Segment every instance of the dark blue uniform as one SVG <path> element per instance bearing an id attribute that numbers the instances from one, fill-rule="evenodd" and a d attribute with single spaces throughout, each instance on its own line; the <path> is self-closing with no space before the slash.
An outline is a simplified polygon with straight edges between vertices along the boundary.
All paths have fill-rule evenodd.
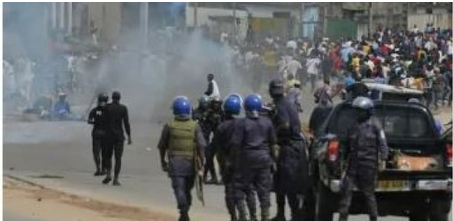
<path id="1" fill-rule="evenodd" d="M 388 150 L 386 139 L 383 131 L 378 123 L 371 118 L 361 123 L 356 123 L 348 132 L 346 147 L 348 147 L 347 152 L 348 158 L 348 166 L 342 180 L 341 195 L 341 199 L 339 205 L 340 221 L 346 221 L 348 216 L 348 212 L 352 197 L 352 189 L 354 185 L 365 195 L 371 221 L 377 220 L 378 213 L 377 210 L 377 205 L 374 193 L 378 169 L 379 160 L 384 160 L 387 158 Z"/>
<path id="2" fill-rule="evenodd" d="M 167 167 L 164 163 L 165 157 L 167 153 L 169 154 L 168 159 L 169 159 L 168 166 L 167 170 L 169 175 L 171 179 L 172 185 L 177 202 L 177 206 L 181 213 L 186 213 L 189 211 L 192 201 L 191 190 L 193 189 L 196 175 L 194 161 L 193 157 L 172 155 L 170 148 L 170 140 L 171 138 L 170 133 L 170 129 L 167 124 L 163 129 L 159 142 L 158 146 L 160 153 L 162 164 L 163 167 Z M 206 147 L 206 143 L 201 130 L 199 126 L 196 126 L 194 133 L 195 140 L 197 151 L 198 157 L 202 159 L 204 158 L 204 148 Z"/>
<path id="3" fill-rule="evenodd" d="M 223 111 L 219 108 L 220 109 L 216 109 L 210 108 L 207 112 L 203 124 L 206 129 L 204 131 L 205 138 L 208 145 L 206 149 L 205 148 L 206 164 L 204 175 L 205 179 L 207 179 L 208 171 L 211 176 L 212 182 L 217 183 L 218 181 L 214 161 L 216 155 L 217 149 L 216 145 L 210 142 L 210 137 L 211 133 L 215 133 L 217 128 L 221 123 L 224 119 L 224 115 Z"/>
<path id="4" fill-rule="evenodd" d="M 236 211 L 236 204 L 234 200 L 233 176 L 234 174 L 234 164 L 236 151 L 232 147 L 231 142 L 235 129 L 237 123 L 237 119 L 230 117 L 226 117 L 225 121 L 219 125 L 215 134 L 213 142 L 213 145 L 217 146 L 218 150 L 218 156 L 222 178 L 225 186 L 225 199 L 226 205 L 231 217 L 231 220 L 237 220 Z M 255 194 L 253 188 L 247 189 L 246 198 L 247 204 L 251 218 L 251 220 L 256 220 L 256 207 Z"/>
<path id="5" fill-rule="evenodd" d="M 275 188 L 278 209 L 276 220 L 284 220 L 285 201 L 286 197 L 290 206 L 293 219 L 297 219 L 299 212 L 299 199 L 298 195 L 305 195 L 308 179 L 308 159 L 306 151 L 306 140 L 301 134 L 301 127 L 297 107 L 284 97 L 280 97 L 274 100 L 276 114 L 272 117 L 278 140 L 278 144 L 280 147 L 280 155 L 277 162 L 277 171 L 274 176 Z"/>
<path id="6" fill-rule="evenodd" d="M 272 187 L 271 171 L 271 167 L 274 161 L 271 155 L 271 149 L 276 143 L 276 138 L 274 129 L 270 120 L 264 117 L 250 118 L 249 117 L 238 120 L 232 140 L 233 147 L 237 149 L 234 165 L 233 186 L 235 194 L 235 198 L 239 208 L 240 220 L 245 213 L 244 208 L 244 195 L 249 191 L 252 184 L 254 185 L 258 194 L 262 215 L 266 220 L 268 215 L 263 213 L 268 213 L 270 206 L 270 191 Z"/>

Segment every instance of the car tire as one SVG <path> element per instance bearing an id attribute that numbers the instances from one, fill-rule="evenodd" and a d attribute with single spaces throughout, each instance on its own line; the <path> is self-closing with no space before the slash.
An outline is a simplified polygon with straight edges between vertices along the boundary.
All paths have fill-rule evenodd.
<path id="1" fill-rule="evenodd" d="M 449 201 L 432 201 L 430 205 L 430 209 L 429 216 L 430 221 L 448 221 L 449 217 L 449 214 L 451 206 L 451 202 Z"/>
<path id="2" fill-rule="evenodd" d="M 316 200 L 315 208 L 316 214 L 316 221 L 333 221 L 334 207 L 333 202 L 334 194 L 326 187 L 324 185 L 321 181 L 319 181 L 317 187 Z"/>

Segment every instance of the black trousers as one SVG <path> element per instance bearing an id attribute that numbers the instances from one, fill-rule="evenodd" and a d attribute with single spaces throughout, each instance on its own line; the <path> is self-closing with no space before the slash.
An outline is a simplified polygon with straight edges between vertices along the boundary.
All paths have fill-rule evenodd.
<path id="1" fill-rule="evenodd" d="M 93 137 L 92 140 L 92 150 L 94 161 L 96 167 L 96 171 L 100 171 L 105 169 L 103 164 L 101 168 L 101 156 L 103 148 L 103 139 L 101 138 Z"/>
<path id="2" fill-rule="evenodd" d="M 194 186 L 195 176 L 172 176 L 171 179 L 172 185 L 177 203 L 178 208 L 182 213 L 184 212 L 188 212 L 191 206 L 192 200 L 191 190 L 192 190 Z"/>
<path id="3" fill-rule="evenodd" d="M 364 194 L 368 208 L 369 218 L 370 216 L 370 221 L 376 221 L 378 216 L 377 204 L 375 196 L 375 191 L 377 172 L 377 168 L 368 168 L 364 167 L 357 170 L 352 173 L 346 173 L 342 181 L 340 193 L 341 196 L 339 204 L 340 221 L 346 221 L 348 217 L 349 211 L 349 207 L 351 203 L 353 192 L 352 192 L 354 185 Z"/>
<path id="4" fill-rule="evenodd" d="M 211 178 L 216 180 L 217 178 L 217 177 L 214 160 L 216 155 L 216 151 L 215 146 L 211 144 L 212 145 L 207 146 L 206 150 L 205 148 L 206 164 L 204 174 L 205 179 L 207 179 L 208 171 L 210 174 Z"/>
<path id="5" fill-rule="evenodd" d="M 112 139 L 110 139 L 112 138 L 108 139 L 107 144 L 105 148 L 103 148 L 103 163 L 104 169 L 106 169 L 108 175 L 112 174 L 111 173 L 112 165 L 112 159 L 113 153 L 115 157 L 115 161 L 114 178 L 118 178 L 121 168 L 121 161 L 123 153 L 124 147 L 124 140 Z"/>

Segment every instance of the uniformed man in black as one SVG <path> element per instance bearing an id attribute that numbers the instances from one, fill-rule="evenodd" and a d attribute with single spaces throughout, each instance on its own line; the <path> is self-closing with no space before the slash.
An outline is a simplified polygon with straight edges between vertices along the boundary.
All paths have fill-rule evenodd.
<path id="1" fill-rule="evenodd" d="M 131 131 L 129 121 L 128 110 L 126 106 L 120 103 L 121 95 L 119 92 L 116 91 L 112 93 L 112 101 L 110 104 L 106 105 L 105 110 L 108 123 L 108 131 L 107 135 L 108 139 L 108 143 L 103 155 L 103 157 L 106 161 L 106 169 L 107 175 L 103 182 L 104 184 L 108 184 L 111 180 L 112 158 L 113 153 L 115 157 L 115 165 L 114 174 L 113 185 L 117 186 L 121 185 L 118 180 L 118 178 L 121 168 L 121 161 L 123 153 L 124 147 L 124 139 L 125 141 L 124 130 L 125 130 L 127 137 L 127 141 L 129 145 L 132 143 L 131 136 Z"/>
<path id="2" fill-rule="evenodd" d="M 243 221 L 248 220 L 245 208 L 244 197 L 253 185 L 256 189 L 260 203 L 261 211 L 261 221 L 269 221 L 270 195 L 270 191 L 272 187 L 271 169 L 278 157 L 278 147 L 275 132 L 271 121 L 266 117 L 259 116 L 263 104 L 260 96 L 256 94 L 252 94 L 245 98 L 244 105 L 246 112 L 246 117 L 238 120 L 231 140 L 232 148 L 236 151 L 234 163 L 233 184 L 235 199 L 238 207 L 239 215 L 239 221 Z"/>
<path id="3" fill-rule="evenodd" d="M 234 172 L 235 151 L 232 147 L 231 142 L 234 131 L 242 106 L 242 98 L 238 94 L 233 94 L 228 96 L 225 100 L 223 107 L 225 114 L 225 121 L 221 123 L 218 127 L 213 140 L 213 144 L 218 148 L 218 156 L 221 174 L 225 188 L 225 200 L 228 212 L 229 212 L 231 221 L 237 221 L 237 216 L 236 212 L 237 206 L 234 200 L 233 176 Z M 247 206 L 249 210 L 250 217 L 250 221 L 257 221 L 256 212 L 256 202 L 254 188 L 250 188 L 246 193 Z"/>
<path id="4" fill-rule="evenodd" d="M 388 153 L 388 149 L 385 135 L 383 130 L 377 120 L 372 117 L 373 101 L 365 97 L 358 97 L 353 101 L 352 105 L 356 110 L 357 121 L 348 131 L 346 145 L 347 148 L 346 155 L 348 159 L 346 168 L 342 178 L 342 183 L 340 193 L 341 197 L 339 205 L 339 212 L 340 214 L 339 221 L 347 221 L 352 195 L 353 186 L 356 186 L 365 196 L 369 214 L 370 221 L 376 221 L 378 216 L 377 204 L 374 192 L 378 170 L 384 168 Z"/>
<path id="5" fill-rule="evenodd" d="M 300 122 L 297 107 L 284 96 L 284 84 L 280 79 L 275 79 L 269 85 L 269 92 L 273 100 L 275 107 L 275 115 L 271 116 L 277 136 L 278 144 L 280 147 L 280 156 L 277 162 L 277 170 L 274 176 L 274 183 L 276 195 L 277 207 L 277 214 L 273 221 L 285 221 L 285 202 L 287 198 L 291 211 L 291 221 L 299 220 L 301 215 L 300 200 L 304 195 L 307 190 L 308 182 L 308 158 L 306 150 L 307 146 L 307 142 L 304 136 L 302 136 Z"/>
<path id="6" fill-rule="evenodd" d="M 192 119 L 198 123 L 202 130 L 204 137 L 207 143 L 209 141 L 211 130 L 208 123 L 207 122 L 207 114 L 208 114 L 210 98 L 206 95 L 204 95 L 198 99 L 198 107 L 193 110 L 192 115 Z"/>
<path id="7" fill-rule="evenodd" d="M 105 147 L 106 143 L 107 130 L 107 126 L 106 117 L 104 111 L 105 106 L 108 101 L 108 96 L 105 94 L 100 94 L 98 97 L 97 107 L 94 108 L 90 111 L 88 119 L 88 123 L 93 125 L 92 136 L 92 148 L 93 156 L 96 168 L 96 173 L 95 171 L 94 176 L 98 176 L 105 175 L 105 168 L 103 164 L 101 168 L 101 155 L 102 151 Z"/>
<path id="8" fill-rule="evenodd" d="M 210 135 L 215 133 L 217 128 L 224 119 L 224 113 L 221 106 L 223 101 L 218 97 L 213 97 L 210 102 L 210 107 L 207 112 L 205 120 L 203 123 L 206 128 L 207 126 L 208 135 L 209 136 L 205 137 L 208 144 L 205 155 L 206 157 L 206 165 L 204 175 L 206 185 L 207 184 L 219 184 L 220 180 L 218 179 L 214 162 L 216 158 L 217 146 L 210 142 Z M 208 181 L 207 176 L 209 172 L 211 177 Z"/>
<path id="9" fill-rule="evenodd" d="M 203 134 L 199 125 L 190 118 L 191 106 L 189 100 L 185 97 L 177 97 L 173 103 L 173 108 L 174 118 L 169 121 L 164 127 L 159 142 L 158 147 L 160 151 L 161 166 L 163 171 L 168 172 L 172 182 L 172 186 L 177 202 L 180 213 L 179 221 L 189 221 L 189 211 L 192 201 L 191 190 L 193 189 L 196 176 L 202 171 L 195 171 L 204 165 L 204 150 L 206 143 Z"/>

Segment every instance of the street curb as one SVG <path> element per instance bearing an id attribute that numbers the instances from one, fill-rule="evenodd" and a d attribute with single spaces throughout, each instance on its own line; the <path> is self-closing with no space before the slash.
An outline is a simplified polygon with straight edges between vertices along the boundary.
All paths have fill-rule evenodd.
<path id="1" fill-rule="evenodd" d="M 12 179 L 16 181 L 22 182 L 32 186 L 37 187 L 43 189 L 51 189 L 51 188 L 46 187 L 42 185 L 36 183 L 19 177 L 9 174 L 4 174 L 5 177 Z M 61 191 L 60 190 L 52 189 L 57 191 Z M 64 193 L 69 194 L 71 193 L 67 193 L 66 192 Z"/>
<path id="2" fill-rule="evenodd" d="M 167 217 L 167 219 L 173 219 L 174 217 L 173 215 L 163 212 L 156 210 L 152 210 L 152 209 L 141 206 L 129 204 L 123 204 L 114 200 L 112 201 L 104 199 L 102 199 L 94 197 L 90 197 L 82 194 L 73 193 L 73 192 L 56 188 L 48 187 L 44 185 L 38 184 L 32 181 L 10 174 L 3 174 L 4 178 L 11 179 L 17 182 L 21 182 L 27 184 L 31 186 L 36 187 L 42 190 L 47 190 L 57 192 L 61 194 L 63 194 L 69 197 L 75 197 L 81 199 L 88 200 L 101 203 L 108 205 L 130 209 L 135 209 L 140 210 L 147 213 L 155 214 L 155 215 Z M 96 212 L 103 213 L 99 211 L 98 211 Z"/>

